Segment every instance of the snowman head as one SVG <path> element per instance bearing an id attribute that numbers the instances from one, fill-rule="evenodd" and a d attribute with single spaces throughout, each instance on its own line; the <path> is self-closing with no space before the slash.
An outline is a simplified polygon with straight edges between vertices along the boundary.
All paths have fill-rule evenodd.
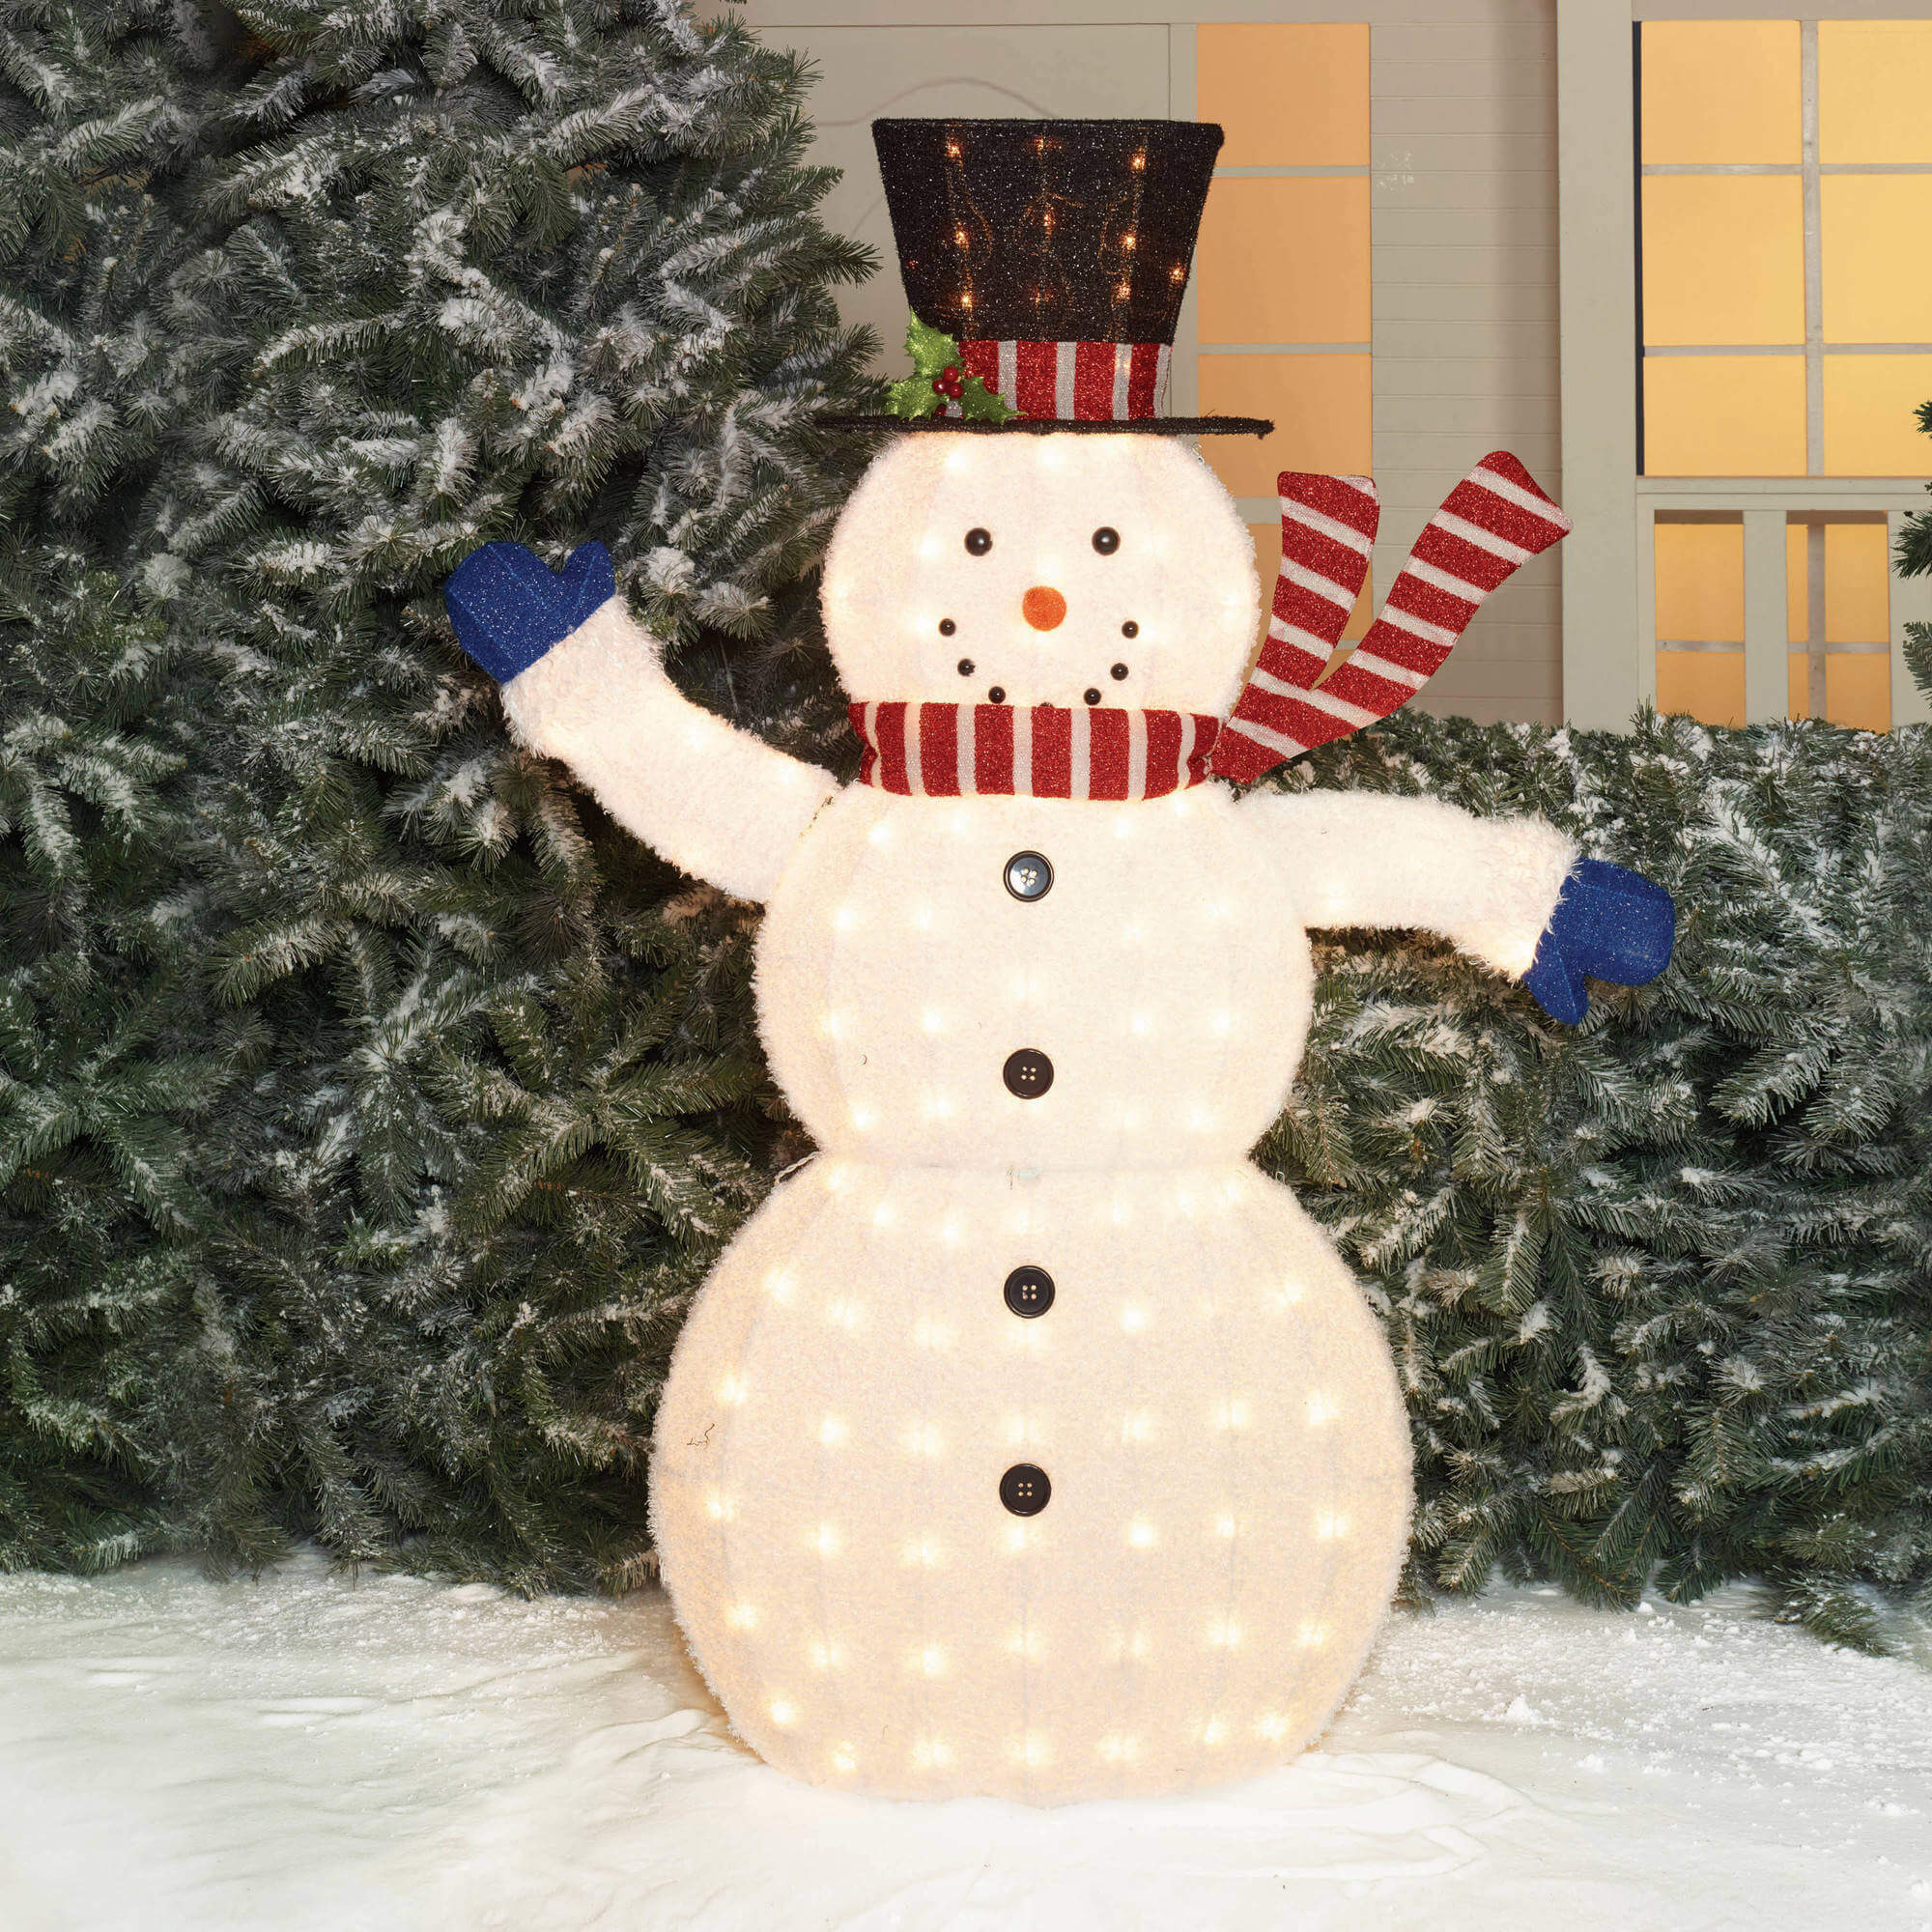
<path id="1" fill-rule="evenodd" d="M 1139 434 L 939 434 L 899 437 L 872 464 L 837 523 L 821 594 L 830 648 L 846 691 L 856 701 L 1104 705 L 1224 714 L 1234 701 L 1257 638 L 1259 594 L 1251 537 L 1225 490 L 1197 455 L 1170 437 Z"/>

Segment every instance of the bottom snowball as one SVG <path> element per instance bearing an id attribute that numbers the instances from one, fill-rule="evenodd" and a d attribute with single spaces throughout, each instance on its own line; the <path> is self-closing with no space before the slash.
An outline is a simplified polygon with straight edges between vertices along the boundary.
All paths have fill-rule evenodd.
<path id="1" fill-rule="evenodd" d="M 1179 1790 L 1248 1776 L 1296 1755 L 1318 1734 L 1356 1673 L 1391 1596 L 1411 1504 L 1406 1420 L 1383 1339 L 1353 1279 L 1291 1193 L 1248 1167 L 1014 1176 L 819 1161 L 779 1189 L 720 1260 L 681 1335 L 656 1429 L 652 1510 L 666 1580 L 695 1657 L 740 1734 L 771 1763 L 807 1780 L 895 1796 L 995 1795 L 1042 1804 Z M 1002 1478 L 1022 1463 L 1045 1472 L 1051 1499 L 1021 1517 L 1002 1503 Z M 1016 1314 L 1004 1286 L 1022 1267 L 1050 1276 L 1053 1298 L 1043 1315 Z"/>

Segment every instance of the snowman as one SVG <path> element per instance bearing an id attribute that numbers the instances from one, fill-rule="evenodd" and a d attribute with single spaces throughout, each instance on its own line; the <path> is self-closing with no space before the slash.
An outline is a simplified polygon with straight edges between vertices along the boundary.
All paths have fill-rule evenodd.
<path id="1" fill-rule="evenodd" d="M 1408 1430 L 1387 1346 L 1352 1277 L 1295 1198 L 1246 1158 L 1285 1103 L 1311 1015 L 1310 927 L 1427 927 L 1528 988 L 1558 1018 L 1582 1016 L 1582 973 L 1637 984 L 1668 960 L 1670 900 L 1537 820 L 1482 821 L 1432 800 L 1236 789 L 1275 763 L 1394 710 L 1440 662 L 1485 594 L 1568 525 L 1513 458 L 1486 457 L 1432 520 L 1367 638 L 1331 666 L 1377 528 L 1366 479 L 1284 475 L 1284 553 L 1266 644 L 1250 671 L 1259 603 L 1247 527 L 1185 438 L 1270 426 L 1159 413 L 1168 352 L 1220 130 L 1194 123 L 923 121 L 875 126 L 901 267 L 920 327 L 956 340 L 956 360 L 894 394 L 914 414 L 855 423 L 889 437 L 838 522 L 823 574 L 825 631 L 866 749 L 859 781 L 843 786 L 686 701 L 625 607 L 601 546 L 585 544 L 557 575 L 514 544 L 486 545 L 449 582 L 458 638 L 496 676 L 519 739 L 573 767 L 617 819 L 680 867 L 765 909 L 755 971 L 759 1024 L 775 1075 L 821 1151 L 775 1190 L 718 1262 L 682 1330 L 654 1432 L 651 1511 L 664 1578 L 695 1658 L 740 1735 L 771 1763 L 809 1781 L 901 1798 L 996 1795 L 1037 1804 L 1179 1790 L 1260 1773 L 1309 1746 L 1357 1672 L 1397 1582 L 1411 1510 Z"/>

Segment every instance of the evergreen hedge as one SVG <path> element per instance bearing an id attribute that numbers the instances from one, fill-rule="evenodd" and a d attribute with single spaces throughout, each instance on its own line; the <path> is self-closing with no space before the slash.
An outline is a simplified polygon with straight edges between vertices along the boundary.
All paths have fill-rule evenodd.
<path id="1" fill-rule="evenodd" d="M 0 1564 L 93 1569 L 165 1548 L 245 1569 L 308 1537 L 342 1556 L 540 1587 L 629 1584 L 647 1575 L 643 1451 L 674 1332 L 719 1247 L 805 1144 L 762 1068 L 749 1009 L 750 913 L 681 878 L 613 829 L 563 771 L 520 754 L 440 618 L 440 579 L 476 540 L 513 534 L 554 554 L 600 535 L 693 693 L 804 754 L 852 764 L 805 582 L 856 455 L 812 428 L 818 410 L 864 404 L 864 343 L 838 329 L 826 289 L 867 264 L 812 219 L 826 178 L 801 166 L 803 74 L 730 26 L 699 29 L 671 0 L 248 0 L 234 11 L 179 0 L 0 4 Z M 1413 1409 L 1421 1490 L 1410 1590 L 1476 1589 L 1491 1576 L 1551 1576 L 1597 1603 L 1763 1575 L 1790 1616 L 1867 1644 L 1932 1580 L 1932 1168 L 1927 1158 L 1932 732 L 1873 737 L 1810 724 L 1721 732 L 1646 716 L 1627 738 L 1400 716 L 1275 780 L 1439 793 L 1484 812 L 1537 810 L 1671 888 L 1684 913 L 1678 961 L 1652 988 L 1605 989 L 1575 1031 L 1440 946 L 1388 935 L 1323 935 L 1317 1022 L 1301 1087 L 1259 1152 L 1335 1232 L 1382 1310 Z"/>

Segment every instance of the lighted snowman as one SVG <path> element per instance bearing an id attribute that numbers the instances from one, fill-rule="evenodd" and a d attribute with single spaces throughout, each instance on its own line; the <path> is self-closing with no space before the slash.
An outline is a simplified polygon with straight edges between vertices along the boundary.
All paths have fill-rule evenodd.
<path id="1" fill-rule="evenodd" d="M 908 292 L 921 321 L 959 338 L 959 362 L 932 392 L 948 412 L 898 428 L 839 519 L 823 578 L 827 636 L 867 748 L 861 781 L 844 788 L 683 700 L 589 545 L 557 577 L 514 545 L 487 546 L 452 579 L 448 599 L 465 645 L 497 674 L 520 737 L 575 768 L 619 820 L 685 869 L 767 908 L 756 954 L 759 1019 L 775 1074 L 822 1152 L 774 1192 L 719 1262 L 682 1331 L 655 1432 L 652 1512 L 665 1578 L 695 1657 L 742 1737 L 798 1777 L 895 1796 L 1001 1795 L 1044 1804 L 1239 1778 L 1295 1755 L 1319 1733 L 1360 1665 L 1396 1583 L 1411 1511 L 1407 1423 L 1386 1346 L 1355 1282 L 1293 1196 L 1245 1158 L 1283 1106 L 1310 1020 L 1312 926 L 1411 925 L 1440 932 L 1573 1020 L 1582 1012 L 1581 971 L 1634 983 L 1668 959 L 1670 900 L 1537 821 L 1483 822 L 1428 800 L 1234 790 L 1226 784 L 1395 708 L 1441 660 L 1485 592 L 1568 526 L 1511 458 L 1488 457 L 1438 512 L 1354 657 L 1319 683 L 1365 576 L 1377 511 L 1364 479 L 1283 477 L 1285 555 L 1266 649 L 1247 676 L 1258 599 L 1247 528 L 1183 435 L 1266 426 L 1160 417 L 1158 390 L 1220 130 L 1188 123 L 894 123 L 876 129 Z M 972 378 L 1022 413 L 995 428 L 959 412 L 995 412 Z"/>

